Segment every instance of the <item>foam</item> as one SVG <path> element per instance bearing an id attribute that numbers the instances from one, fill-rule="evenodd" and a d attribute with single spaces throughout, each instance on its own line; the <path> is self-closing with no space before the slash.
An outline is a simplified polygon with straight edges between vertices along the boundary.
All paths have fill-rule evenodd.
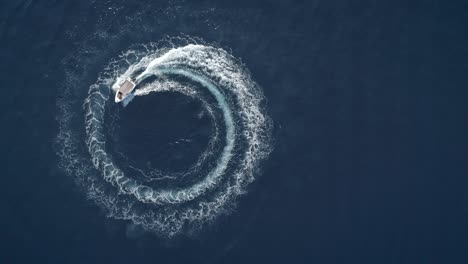
<path id="1" fill-rule="evenodd" d="M 271 121 L 264 108 L 263 94 L 259 86 L 252 80 L 248 71 L 241 63 L 225 50 L 187 39 L 179 45 L 171 41 L 141 45 L 144 49 L 130 49 L 108 65 L 101 73 L 96 83 L 90 86 L 83 103 L 84 119 L 83 127 L 87 153 L 83 152 L 80 147 L 80 133 L 75 132 L 81 128 L 73 126 L 73 119 L 83 113 L 77 109 L 76 98 L 72 98 L 71 90 L 76 88 L 75 77 L 71 72 L 63 94 L 58 102 L 59 110 L 58 120 L 60 129 L 57 140 L 58 145 L 57 152 L 61 159 L 61 165 L 70 175 L 74 176 L 90 198 L 103 207 L 111 217 L 129 220 L 145 229 L 167 236 L 171 236 L 185 231 L 187 226 L 195 228 L 214 221 L 219 215 L 229 212 L 233 207 L 238 197 L 246 192 L 246 188 L 254 179 L 261 161 L 267 157 L 271 150 Z M 124 172 L 113 158 L 114 153 L 108 153 L 106 146 L 107 141 L 104 124 L 108 121 L 106 104 L 112 103 L 112 95 L 118 88 L 120 83 L 139 72 L 135 81 L 140 84 L 149 77 L 158 76 L 157 80 L 139 87 L 135 93 L 136 97 L 159 92 L 177 92 L 201 101 L 215 128 L 208 146 L 197 162 L 186 173 L 198 173 L 197 182 L 186 186 L 172 186 L 159 188 L 141 181 L 134 175 Z M 196 89 L 205 89 L 214 99 L 218 107 L 212 107 L 206 94 Z M 181 76 L 190 80 L 194 85 L 189 85 L 179 82 L 174 76 Z M 176 174 L 159 172 L 161 179 L 174 179 Z M 209 157 L 216 157 L 213 166 L 202 169 Z M 220 134 L 220 124 L 224 129 L 222 138 Z M 128 100 L 126 104 L 139 102 Z M 213 114 L 220 110 L 220 115 Z"/>

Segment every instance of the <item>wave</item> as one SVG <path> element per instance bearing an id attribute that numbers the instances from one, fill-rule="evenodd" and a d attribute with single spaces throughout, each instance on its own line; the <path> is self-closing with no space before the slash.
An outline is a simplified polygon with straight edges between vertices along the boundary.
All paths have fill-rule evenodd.
<path id="1" fill-rule="evenodd" d="M 241 62 L 223 49 L 187 38 L 180 42 L 169 39 L 161 42 L 134 46 L 106 66 L 99 75 L 97 81 L 89 87 L 88 92 L 84 98 L 76 98 L 75 90 L 80 88 L 73 73 L 68 74 L 68 80 L 58 101 L 60 130 L 57 139 L 60 164 L 72 176 L 92 200 L 105 209 L 110 217 L 129 220 L 145 229 L 166 236 L 192 232 L 212 222 L 220 216 L 231 212 L 239 196 L 246 193 L 246 187 L 252 182 L 259 171 L 260 162 L 267 158 L 272 149 L 271 138 L 272 122 L 266 113 L 264 96 L 261 89 L 252 79 L 249 72 Z M 170 172 L 155 168 L 147 169 L 137 168 L 129 162 L 132 158 L 123 153 L 117 153 L 109 146 L 110 134 L 107 130 L 113 127 L 113 119 L 118 118 L 112 98 L 122 81 L 131 77 L 138 83 L 134 98 L 160 92 L 178 93 L 199 101 L 211 120 L 212 128 L 207 146 L 196 162 L 188 170 L 181 172 Z M 126 104 L 138 103 L 138 100 L 128 100 Z M 81 116 L 82 123 L 75 119 Z M 125 159 L 117 159 L 118 154 Z"/>

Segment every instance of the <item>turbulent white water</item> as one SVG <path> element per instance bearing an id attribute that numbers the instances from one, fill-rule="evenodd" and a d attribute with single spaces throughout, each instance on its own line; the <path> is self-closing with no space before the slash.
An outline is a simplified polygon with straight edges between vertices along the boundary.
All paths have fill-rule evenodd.
<path id="1" fill-rule="evenodd" d="M 254 180 L 260 161 L 266 158 L 271 150 L 270 139 L 271 122 L 265 111 L 262 91 L 242 64 L 229 53 L 222 49 L 188 40 L 182 45 L 172 43 L 143 45 L 128 51 L 112 62 L 102 71 L 96 83 L 90 86 L 86 98 L 81 99 L 83 107 L 79 109 L 73 90 L 78 88 L 72 74 L 58 103 L 60 130 L 58 137 L 58 152 L 62 165 L 68 173 L 74 176 L 90 198 L 105 209 L 111 217 L 130 220 L 146 229 L 168 236 L 191 231 L 212 222 L 220 215 L 231 212 L 238 196 L 246 192 L 246 187 Z M 108 135 L 106 128 L 109 124 L 114 94 L 120 83 L 130 76 L 137 81 L 136 97 L 158 92 L 175 92 L 199 100 L 211 118 L 213 128 L 208 145 L 197 161 L 185 172 L 164 172 L 154 167 L 154 177 L 138 177 L 142 169 L 136 168 L 133 174 L 121 168 L 129 165 L 118 161 L 108 144 Z M 189 175 L 195 180 L 180 185 L 180 180 L 158 186 L 158 180 L 175 179 Z M 80 116 L 84 121 L 81 126 L 75 119 Z M 139 103 L 135 100 L 126 104 Z M 81 145 L 84 139 L 86 146 Z"/>

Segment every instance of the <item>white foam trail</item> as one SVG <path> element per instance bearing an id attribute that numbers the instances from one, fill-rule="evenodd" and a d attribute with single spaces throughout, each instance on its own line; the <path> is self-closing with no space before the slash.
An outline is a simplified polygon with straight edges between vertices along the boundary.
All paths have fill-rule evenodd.
<path id="1" fill-rule="evenodd" d="M 88 196 L 106 208 L 111 216 L 120 219 L 129 219 L 147 229 L 167 235 L 172 235 L 182 232 L 185 225 L 198 226 L 211 221 L 231 207 L 239 195 L 245 193 L 246 186 L 253 180 L 260 161 L 265 158 L 271 150 L 270 141 L 271 122 L 262 106 L 263 96 L 260 88 L 251 79 L 248 71 L 233 57 L 225 50 L 195 43 L 178 46 L 171 43 L 167 48 L 154 48 L 162 45 L 148 45 L 143 53 L 133 50 L 122 55 L 120 59 L 111 63 L 104 71 L 96 84 L 91 86 L 84 104 L 85 118 L 86 145 L 92 163 L 102 178 L 93 175 L 84 164 L 71 161 L 69 157 L 78 157 L 86 161 L 86 157 L 78 153 L 78 138 L 72 132 L 69 116 L 76 113 L 67 104 L 66 100 L 59 103 L 61 111 L 61 122 L 59 140 L 65 150 L 59 154 L 64 165 L 70 173 L 75 175 L 88 192 Z M 216 162 L 203 176 L 197 177 L 198 181 L 186 187 L 174 186 L 164 188 L 158 188 L 139 181 L 135 175 L 127 175 L 120 169 L 106 148 L 105 124 L 106 120 L 106 104 L 111 102 L 113 96 L 109 91 L 116 91 L 123 80 L 137 74 L 136 81 L 139 85 L 134 96 L 144 96 L 152 92 L 178 92 L 200 100 L 212 119 L 215 127 L 209 146 L 191 171 L 195 173 L 201 173 L 207 157 L 217 157 Z M 222 120 L 218 120 L 218 116 L 196 87 L 178 82 L 173 76 L 180 76 L 186 78 L 211 94 L 222 114 Z M 136 56 L 140 58 L 136 63 L 128 63 L 124 69 L 120 63 L 126 60 L 127 56 Z M 226 136 L 219 142 L 217 123 L 222 121 Z M 157 76 L 158 80 L 142 85 L 150 76 Z M 223 144 L 218 153 L 214 152 L 216 144 Z M 175 175 L 161 175 L 161 178 L 173 179 Z M 138 203 L 146 205 L 145 209 L 138 209 Z M 106 182 L 111 184 L 115 189 L 106 188 Z"/>

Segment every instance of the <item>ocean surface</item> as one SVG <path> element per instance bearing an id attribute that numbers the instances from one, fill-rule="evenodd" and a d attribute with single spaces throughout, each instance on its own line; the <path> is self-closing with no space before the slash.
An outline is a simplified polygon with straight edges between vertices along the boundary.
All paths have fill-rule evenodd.
<path id="1" fill-rule="evenodd" d="M 359 263 L 468 263 L 468 191 L 466 80 L 468 45 L 466 1 L 292 1 L 288 0 L 228 1 L 104 1 L 70 0 L 62 1 L 0 0 L 1 165 L 0 218 L 0 263 Z M 141 77 L 142 84 L 128 105 L 114 104 L 113 95 L 120 80 Z"/>

